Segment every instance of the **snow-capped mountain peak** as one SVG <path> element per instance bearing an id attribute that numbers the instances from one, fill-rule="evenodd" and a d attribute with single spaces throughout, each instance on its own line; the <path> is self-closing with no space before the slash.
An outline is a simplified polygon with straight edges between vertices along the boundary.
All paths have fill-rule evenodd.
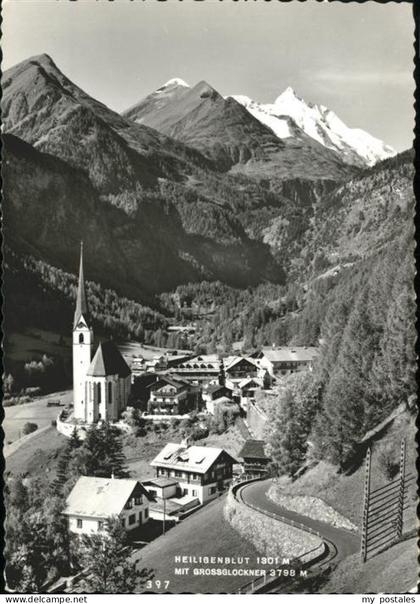
<path id="1" fill-rule="evenodd" d="M 267 126 L 280 138 L 308 136 L 324 146 L 338 153 L 349 164 L 372 166 L 379 161 L 397 154 L 394 149 L 361 129 L 354 129 L 347 127 L 337 115 L 325 106 L 308 103 L 298 96 L 293 88 L 289 87 L 271 104 L 261 104 L 244 95 L 232 95 L 234 99 L 245 107 L 254 117 Z"/>
<path id="2" fill-rule="evenodd" d="M 302 100 L 296 93 L 294 89 L 293 88 L 289 86 L 284 90 L 282 94 L 279 95 L 274 103 L 276 105 L 277 101 L 282 102 L 286 99 L 293 99 Z"/>
<path id="3" fill-rule="evenodd" d="M 159 88 L 159 90 L 170 87 L 176 86 L 180 86 L 188 88 L 190 88 L 189 84 L 184 81 L 183 79 L 176 77 L 169 80 L 163 85 Z"/>

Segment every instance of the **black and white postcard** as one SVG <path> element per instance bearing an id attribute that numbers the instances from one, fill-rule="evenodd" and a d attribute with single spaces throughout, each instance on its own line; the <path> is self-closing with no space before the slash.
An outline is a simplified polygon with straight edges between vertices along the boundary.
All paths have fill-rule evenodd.
<path id="1" fill-rule="evenodd" d="M 412 3 L 219 0 L 6 0 L 3 4 L 2 120 L 4 405 L 5 594 L 63 594 L 70 599 L 41 602 L 87 602 L 99 594 L 407 594 L 389 602 L 414 602 L 417 594 L 416 493 L 416 366 L 414 91 L 415 22 Z"/>

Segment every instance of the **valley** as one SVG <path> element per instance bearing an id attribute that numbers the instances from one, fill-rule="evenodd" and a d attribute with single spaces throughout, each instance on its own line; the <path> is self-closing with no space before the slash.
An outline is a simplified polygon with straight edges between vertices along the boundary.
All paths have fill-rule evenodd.
<path id="1" fill-rule="evenodd" d="M 127 566 L 139 559 L 162 581 L 170 568 L 174 591 L 182 591 L 182 577 L 175 577 L 173 558 L 183 540 L 185 553 L 229 554 L 265 554 L 273 539 L 268 519 L 254 516 L 261 534 L 249 534 L 247 502 L 275 513 L 284 497 L 292 502 L 316 500 L 314 508 L 337 514 L 359 527 L 367 442 L 373 449 L 374 488 L 397 479 L 401 440 L 407 439 L 407 471 L 414 472 L 415 371 L 414 156 L 412 149 L 401 153 L 359 128 L 350 128 L 327 107 L 307 102 L 289 87 L 271 103 L 262 104 L 244 95 L 224 96 L 204 79 L 192 86 L 175 77 L 119 115 L 68 79 L 48 54 L 27 58 L 3 75 L 4 284 L 5 302 L 4 418 L 9 544 L 12 563 L 8 578 L 12 588 L 26 589 L 26 571 L 39 591 L 51 580 L 77 574 L 82 564 L 68 555 L 69 535 L 88 535 L 92 521 L 99 536 L 108 517 L 80 511 L 79 488 L 89 482 L 92 499 L 109 488 L 109 509 L 121 519 L 124 535 L 135 529 L 140 537 L 150 518 L 150 536 L 122 560 Z M 359 575 L 367 591 L 378 587 L 355 558 L 360 538 L 357 529 L 324 575 L 313 574 L 296 591 L 356 589 Z M 403 539 L 393 546 L 400 568 L 412 573 L 408 557 L 416 493 L 408 486 Z M 18 548 L 28 536 L 46 551 L 55 538 L 60 555 L 41 566 L 32 557 L 23 567 Z M 217 583 L 204 575 L 190 584 L 195 591 L 237 591 L 245 581 L 227 575 Z M 248 497 L 234 499 L 232 483 L 245 481 L 250 467 L 259 480 L 242 490 Z M 330 521 L 288 509 L 288 515 L 318 529 Z M 342 538 L 342 531 L 331 526 L 316 539 Z M 301 530 L 300 538 L 311 552 L 314 539 Z M 394 588 L 403 590 L 414 582 L 394 581 Z M 165 528 L 166 512 L 173 529 L 155 538 Z M 210 543 L 207 536 L 219 532 L 223 537 Z M 48 518 L 47 531 L 35 528 Z"/>

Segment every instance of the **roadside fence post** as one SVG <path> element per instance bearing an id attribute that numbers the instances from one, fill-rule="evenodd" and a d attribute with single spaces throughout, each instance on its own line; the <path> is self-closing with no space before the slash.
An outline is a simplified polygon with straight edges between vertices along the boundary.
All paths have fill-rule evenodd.
<path id="1" fill-rule="evenodd" d="M 365 564 L 367 557 L 367 536 L 368 522 L 369 500 L 370 495 L 371 473 L 371 447 L 369 446 L 367 451 L 365 469 L 364 494 L 363 508 L 362 525 L 362 534 L 361 549 L 362 559 Z"/>
<path id="2" fill-rule="evenodd" d="M 400 463 L 400 469 L 399 476 L 400 480 L 399 491 L 398 510 L 397 525 L 397 539 L 401 539 L 403 530 L 403 515 L 404 509 L 405 487 L 405 473 L 406 451 L 406 442 L 403 438 L 401 442 Z"/>

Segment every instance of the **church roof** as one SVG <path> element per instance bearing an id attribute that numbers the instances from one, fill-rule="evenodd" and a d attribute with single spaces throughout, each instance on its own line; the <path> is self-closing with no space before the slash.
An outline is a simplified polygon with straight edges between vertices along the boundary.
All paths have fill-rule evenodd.
<path id="1" fill-rule="evenodd" d="M 100 343 L 90 365 L 87 374 L 88 376 L 101 377 L 118 374 L 121 377 L 126 377 L 130 375 L 131 371 L 115 344 L 111 341 Z"/>
<path id="2" fill-rule="evenodd" d="M 78 287 L 76 302 L 76 306 L 74 316 L 74 327 L 75 329 L 79 321 L 82 317 L 86 320 L 88 320 L 89 316 L 87 301 L 86 297 L 84 281 L 83 260 L 83 244 L 81 244 L 79 276 Z"/>

